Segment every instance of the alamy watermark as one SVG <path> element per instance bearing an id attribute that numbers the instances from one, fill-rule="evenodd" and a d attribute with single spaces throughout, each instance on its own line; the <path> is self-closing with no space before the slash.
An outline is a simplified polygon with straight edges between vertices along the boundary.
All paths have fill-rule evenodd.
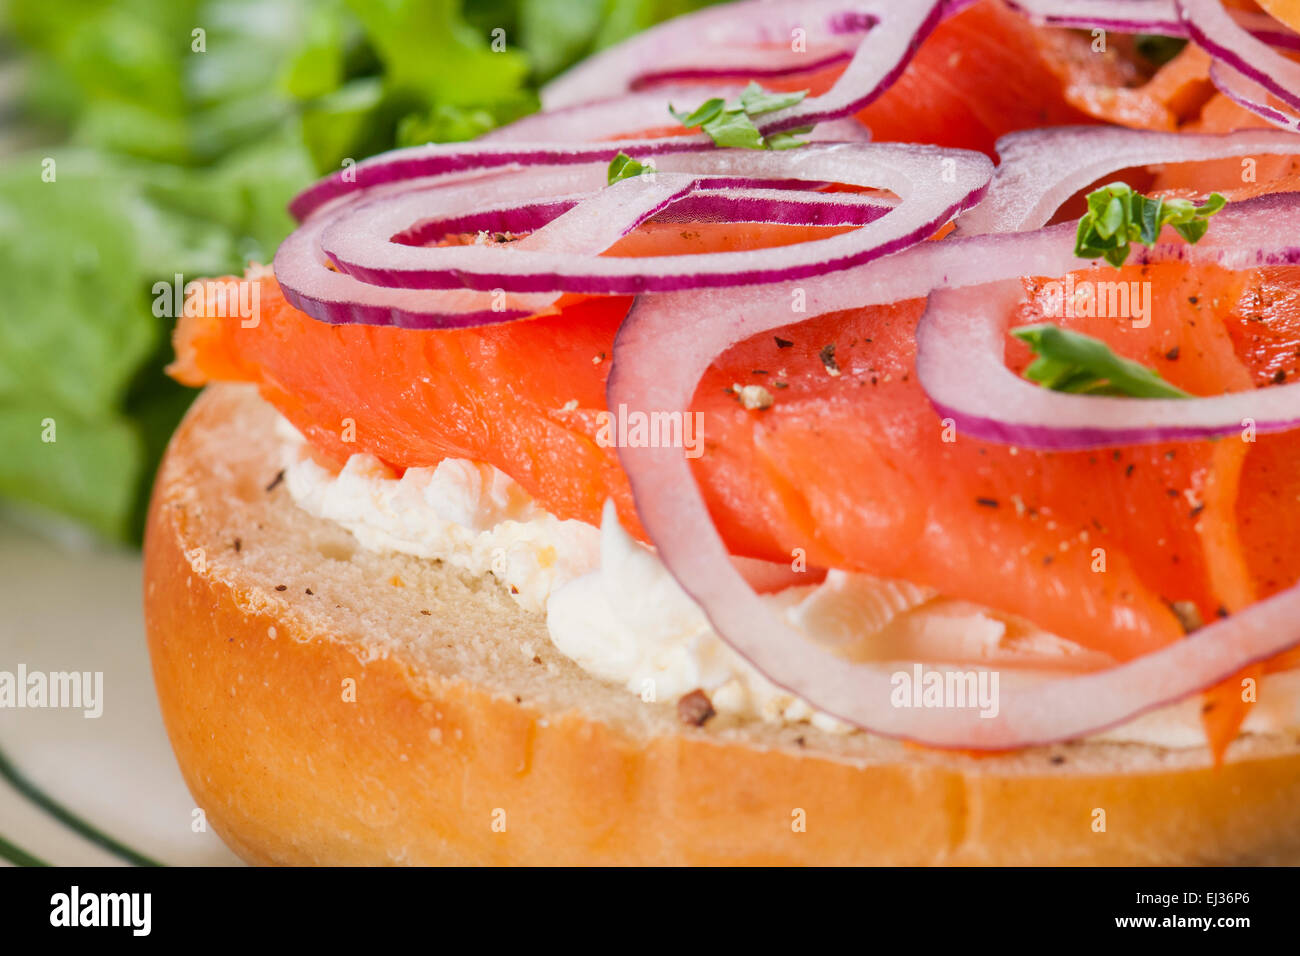
<path id="1" fill-rule="evenodd" d="M 28 671 L 26 664 L 19 664 L 16 671 L 0 670 L 0 709 L 81 709 L 86 719 L 98 719 L 103 713 L 103 672 L 57 671 Z"/>
<path id="2" fill-rule="evenodd" d="M 50 899 L 51 908 L 49 922 L 52 927 L 61 928 L 89 927 L 94 928 L 127 928 L 137 937 L 151 935 L 152 894 L 148 892 L 83 892 L 75 883 L 68 891 L 53 894 Z"/>
<path id="3" fill-rule="evenodd" d="M 614 412 L 602 411 L 597 414 L 596 442 L 601 447 L 633 447 L 684 448 L 687 458 L 700 458 L 703 453 L 703 413 L 699 412 L 629 410 L 626 404 L 620 403 Z"/>
<path id="4" fill-rule="evenodd" d="M 896 671 L 891 676 L 890 705 L 900 708 L 951 709 L 978 709 L 980 718 L 990 719 L 997 716 L 999 709 L 999 672 L 990 670 L 964 671 L 941 669 L 925 669 L 921 663 L 915 663 L 911 671 Z"/>
<path id="5" fill-rule="evenodd" d="M 1039 289 L 1038 298 L 1042 312 L 1046 317 L 1057 318 L 1092 317 L 1130 319 L 1133 327 L 1140 329 L 1149 327 L 1151 322 L 1152 290 L 1150 281 L 1104 281 L 1076 280 L 1073 274 L 1068 274 L 1063 281 L 1049 281 Z"/>
<path id="6" fill-rule="evenodd" d="M 152 312 L 157 317 L 179 318 L 206 315 L 221 318 L 240 318 L 242 328 L 256 328 L 260 321 L 260 281 L 235 278 L 184 281 L 182 274 L 176 273 L 171 283 L 160 280 L 152 286 L 153 301 Z"/>

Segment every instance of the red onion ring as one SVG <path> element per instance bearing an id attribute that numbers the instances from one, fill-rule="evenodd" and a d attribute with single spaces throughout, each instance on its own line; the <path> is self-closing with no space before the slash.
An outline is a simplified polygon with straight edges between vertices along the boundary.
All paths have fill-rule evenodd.
<path id="1" fill-rule="evenodd" d="M 354 198 L 398 191 L 407 183 L 418 186 L 451 182 L 517 166 L 546 166 L 609 163 L 620 151 L 639 159 L 670 154 L 709 151 L 717 147 L 705 134 L 694 134 L 650 139 L 606 138 L 610 129 L 651 128 L 676 122 L 667 113 L 666 102 L 647 93 L 636 96 L 548 113 L 534 114 L 468 143 L 434 144 L 388 151 L 327 176 L 296 195 L 288 210 L 300 221 L 332 204 Z M 871 132 L 852 118 L 822 122 L 805 137 L 807 143 L 868 142 Z"/>
<path id="2" fill-rule="evenodd" d="M 376 189 L 424 179 L 437 183 L 444 177 L 478 175 L 512 167 L 606 165 L 620 152 L 639 159 L 676 153 L 712 150 L 716 148 L 706 135 L 698 134 L 671 138 L 615 141 L 569 146 L 552 143 L 480 142 L 430 145 L 394 150 L 372 157 L 320 180 L 300 193 L 290 204 L 289 211 L 301 221 L 328 203 L 346 197 L 369 193 Z"/>
<path id="3" fill-rule="evenodd" d="M 503 302 L 486 293 L 464 290 L 432 294 L 428 292 L 371 287 L 328 268 L 319 253 L 319 233 L 331 220 L 327 217 L 319 217 L 303 225 L 282 242 L 274 257 L 274 273 L 290 305 L 320 320 L 335 324 L 356 323 L 418 329 L 453 328 L 485 325 L 525 318 L 548 306 L 554 297 L 535 299 L 512 297 Z"/>
<path id="4" fill-rule="evenodd" d="M 1180 37 L 1187 35 L 1186 27 L 1180 20 L 1173 0 L 1007 0 L 1008 5 L 1032 20 L 1046 26 L 1085 29 L 1102 29 L 1125 33 L 1144 33 Z"/>
<path id="5" fill-rule="evenodd" d="M 1006 0 L 1008 5 L 1036 23 L 1050 27 L 1111 30 L 1122 33 L 1142 33 L 1181 38 L 1190 38 L 1189 26 L 1181 19 L 1175 0 Z M 1226 12 L 1239 27 L 1267 45 L 1286 49 L 1300 49 L 1300 36 L 1270 16 L 1252 11 L 1234 10 Z"/>
<path id="6" fill-rule="evenodd" d="M 1214 60 L 1210 67 L 1210 78 L 1219 91 L 1246 110 L 1291 133 L 1300 132 L 1300 114 L 1284 106 L 1271 105 L 1269 91 L 1222 60 Z"/>
<path id="7" fill-rule="evenodd" d="M 529 115 L 485 134 L 478 139 L 479 143 L 559 142 L 564 143 L 609 141 L 611 131 L 631 133 L 681 125 L 667 110 L 668 103 L 695 104 L 711 97 L 734 98 L 742 88 L 731 86 L 713 86 L 661 89 L 650 92 L 640 92 Z M 809 142 L 866 142 L 870 140 L 870 129 L 851 117 L 819 123 L 805 138 Z"/>
<path id="8" fill-rule="evenodd" d="M 844 37 L 861 37 L 847 67 L 829 92 L 764 117 L 756 124 L 764 134 L 810 125 L 855 113 L 885 91 L 901 73 L 919 45 L 948 10 L 945 3 L 931 0 L 900 3 L 895 0 L 815 0 L 798 4 L 777 0 L 748 0 L 676 18 L 590 58 L 550 83 L 542 92 L 543 106 L 548 110 L 630 92 L 647 82 L 705 77 L 721 79 L 758 74 L 805 72 L 845 52 Z M 719 49 L 734 48 L 740 33 L 752 43 L 789 45 L 794 28 L 805 29 L 810 42 L 818 45 L 819 53 L 797 53 L 795 61 L 779 54 L 774 67 L 772 50 L 761 51 L 748 62 L 738 56 L 714 69 Z"/>
<path id="9" fill-rule="evenodd" d="M 1229 14 L 1237 24 L 1257 39 L 1275 48 L 1300 52 L 1300 36 L 1289 27 L 1265 13 L 1242 10 L 1229 10 Z"/>
<path id="10" fill-rule="evenodd" d="M 983 202 L 958 218 L 957 235 L 968 235 L 1036 229 L 1046 224 L 1068 198 L 1107 174 L 1128 167 L 1228 158 L 1250 154 L 1300 154 L 1300 139 L 1277 130 L 1244 130 L 1223 135 L 1156 132 L 1092 126 L 1037 129 L 1009 134 L 996 143 L 1000 161 Z"/>
<path id="11" fill-rule="evenodd" d="M 737 188 L 700 188 L 684 197 L 655 218 L 663 222 L 733 222 L 778 223 L 817 226 L 868 225 L 898 207 L 897 201 L 848 193 L 818 193 L 800 192 L 792 198 L 790 188 Z"/>
<path id="12" fill-rule="evenodd" d="M 797 177 L 888 189 L 902 200 L 890 213 L 846 234 L 786 246 L 746 251 L 625 259 L 520 247 L 413 247 L 390 240 L 432 211 L 457 212 L 447 193 L 406 194 L 350 208 L 321 233 L 322 249 L 341 270 L 368 283 L 393 287 L 503 289 L 515 292 L 565 291 L 592 294 L 628 294 L 750 284 L 802 278 L 842 269 L 891 253 L 930 236 L 951 217 L 978 200 L 992 171 L 982 153 L 892 144 L 809 145 L 792 152 L 717 150 L 688 157 L 668 157 L 655 178 L 636 177 L 599 192 L 593 199 L 592 229 L 601 224 L 626 231 L 696 188 L 699 181 L 715 177 Z M 571 218 L 585 215 L 582 204 L 564 215 Z M 462 190 L 460 196 L 481 203 L 482 198 Z M 632 202 L 644 192 L 646 203 Z M 691 176 L 672 177 L 679 169 Z"/>
<path id="13" fill-rule="evenodd" d="M 1300 644 L 1300 585 L 1207 627 L 1179 642 L 1108 670 L 1025 688 L 1000 689 L 998 716 L 986 719 L 951 709 L 901 709 L 891 706 L 892 681 L 877 669 L 847 662 L 808 642 L 761 601 L 731 564 L 685 456 L 673 448 L 627 447 L 618 449 L 644 529 L 675 579 L 704 610 L 718 634 L 766 678 L 824 712 L 869 731 L 937 747 L 1008 749 L 1072 739 L 1102 730 L 1219 683 L 1242 668 Z M 647 411 L 689 408 L 699 382 L 714 358 L 736 342 L 789 323 L 785 293 L 756 289 L 681 293 L 639 298 L 617 336 L 607 392 L 608 405 Z M 1057 274 L 1079 264 L 1072 254 L 1073 228 L 1067 224 L 1032 233 L 1003 234 L 927 243 L 882 261 L 808 283 L 809 314 L 906 298 L 929 286 L 954 288 L 1019 274 Z M 1267 241 L 1274 216 L 1289 224 L 1270 254 L 1279 260 L 1300 258 L 1300 198 L 1295 195 L 1244 201 L 1219 214 L 1237 220 L 1214 230 L 1224 240 L 1216 255 L 1198 245 L 1166 247 L 1168 257 L 1199 250 L 1207 260 L 1246 263 L 1232 257 L 1231 244 L 1250 239 Z M 989 290 L 977 288 L 938 295 L 985 297 Z M 948 374 L 966 374 L 946 362 Z M 999 362 L 999 375 L 1013 377 Z"/>
<path id="14" fill-rule="evenodd" d="M 1195 399 L 1144 399 L 1074 395 L 1039 387 L 1012 373 L 1004 364 L 1006 316 L 1023 290 L 1018 282 L 1002 282 L 971 290 L 944 289 L 933 294 L 918 329 L 917 377 L 942 416 L 953 418 L 959 430 L 973 437 L 1036 449 L 1065 451 L 1153 442 L 1215 438 L 1239 434 L 1249 421 L 1258 433 L 1287 430 L 1300 426 L 1300 382 Z M 1198 245 L 1160 243 L 1154 249 L 1135 248 L 1134 262 L 1186 261 L 1238 269 L 1300 263 L 1300 193 L 1270 194 L 1230 205 L 1216 216 L 1214 227 Z M 1069 224 L 1039 233 L 1063 252 L 1073 237 Z M 1033 270 L 1024 274 L 1056 274 Z M 1100 275 L 1107 268 L 1093 265 Z"/>
<path id="15" fill-rule="evenodd" d="M 702 89 L 698 87 L 675 87 L 623 95 L 588 103 L 573 104 L 527 115 L 509 124 L 487 132 L 476 143 L 534 143 L 544 142 L 567 143 L 590 143 L 608 141 L 611 133 L 635 133 L 641 130 L 680 126 L 679 121 L 668 112 L 668 103 L 697 103 L 708 97 L 734 98 L 743 87 L 731 85 L 717 85 Z"/>
<path id="16" fill-rule="evenodd" d="M 597 165 L 530 171 L 528 176 L 497 172 L 459 179 L 452 185 L 428 185 L 399 193 L 403 206 L 425 201 L 438 215 L 419 220 L 394 237 L 399 243 L 420 244 L 436 241 L 449 234 L 472 232 L 533 232 L 510 244 L 522 251 L 563 251 L 566 255 L 599 253 L 638 222 L 643 213 L 619 219 L 587 207 L 588 221 L 594 215 L 601 235 L 573 212 L 605 183 L 606 167 Z M 413 328 L 452 328 L 495 323 L 525 317 L 553 304 L 555 295 L 491 295 L 462 288 L 436 291 L 383 288 L 327 267 L 320 236 L 346 216 L 374 222 L 380 200 L 336 200 L 331 212 L 318 212 L 284 242 L 275 260 L 277 278 L 290 304 L 324 322 L 392 325 Z M 804 193 L 792 198 L 789 191 L 802 183 L 796 180 L 757 180 L 727 177 L 699 179 L 701 188 L 671 209 L 672 216 L 722 220 L 861 225 L 872 223 L 897 207 L 884 198 L 847 193 Z M 631 189 L 650 181 L 643 177 Z"/>
<path id="17" fill-rule="evenodd" d="M 541 92 L 543 108 L 548 112 L 638 90 L 646 86 L 688 80 L 741 81 L 802 73 L 848 60 L 877 17 L 870 13 L 859 13 L 853 0 L 817 0 L 805 4 L 750 0 L 708 8 L 668 20 L 589 58 L 548 83 Z M 802 53 L 791 49 L 793 28 L 806 30 L 806 48 Z"/>
<path id="18" fill-rule="evenodd" d="M 789 193 L 803 184 L 779 181 L 775 187 L 756 179 L 754 187 L 743 180 L 702 180 L 695 184 L 699 187 L 653 217 L 659 222 L 754 222 L 828 226 L 865 225 L 888 213 L 897 204 L 881 198 L 839 193 L 802 193 L 792 200 Z M 425 246 L 451 235 L 484 231 L 492 233 L 530 233 L 542 228 L 589 197 L 583 194 L 545 199 L 522 204 L 502 203 L 479 207 L 468 213 L 451 215 L 441 202 L 431 201 L 429 205 L 439 208 L 439 215 L 421 220 L 393 236 L 393 241 L 412 246 Z"/>
<path id="19" fill-rule="evenodd" d="M 1286 128 L 1293 128 L 1284 113 L 1270 106 L 1255 85 L 1277 98 L 1291 111 L 1300 110 L 1300 65 L 1284 56 L 1241 26 L 1217 0 L 1175 0 L 1179 14 L 1191 38 L 1215 59 L 1248 80 L 1250 84 L 1235 83 L 1232 76 L 1222 71 L 1212 71 L 1212 78 L 1224 93 L 1268 120 Z"/>
<path id="20" fill-rule="evenodd" d="M 321 233 L 355 205 L 363 205 L 356 200 L 342 199 L 328 209 L 317 213 L 282 242 L 274 258 L 274 273 L 289 304 L 321 321 L 337 324 L 356 323 L 418 329 L 459 328 L 492 324 L 524 318 L 552 305 L 556 296 L 497 295 L 478 291 L 460 290 L 434 292 L 373 287 L 329 268 L 319 246 Z M 494 188 L 500 196 L 520 200 L 550 190 L 572 189 L 585 177 L 604 176 L 604 166 L 584 170 L 562 168 L 535 175 L 527 184 L 502 172 L 454 177 L 455 184 L 433 187 L 444 194 L 477 196 L 483 188 Z M 543 244 L 559 230 L 542 225 L 530 239 L 534 245 Z"/>

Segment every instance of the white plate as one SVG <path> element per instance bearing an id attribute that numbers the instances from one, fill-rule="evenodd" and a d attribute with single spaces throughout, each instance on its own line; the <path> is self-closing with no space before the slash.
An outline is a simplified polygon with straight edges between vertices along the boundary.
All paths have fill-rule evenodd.
<path id="1" fill-rule="evenodd" d="M 103 714 L 89 719 L 82 710 L 0 708 L 0 749 L 11 768 L 39 793 L 23 793 L 0 762 L 0 864 L 12 847 L 53 865 L 126 865 L 132 853 L 171 865 L 228 865 L 240 863 L 210 829 L 195 831 L 194 803 L 181 778 L 164 731 L 154 689 L 143 628 L 140 555 L 132 552 L 58 545 L 0 517 L 0 670 L 16 674 L 21 663 L 29 672 L 74 671 L 103 672 Z M 54 814 L 42 801 L 51 801 L 121 846 L 106 849 Z"/>

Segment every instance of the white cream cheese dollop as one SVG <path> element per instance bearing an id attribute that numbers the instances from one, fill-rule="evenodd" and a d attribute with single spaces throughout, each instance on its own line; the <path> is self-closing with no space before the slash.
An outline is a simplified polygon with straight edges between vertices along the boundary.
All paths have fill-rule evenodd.
<path id="1" fill-rule="evenodd" d="M 646 700 L 670 701 L 699 688 L 707 692 L 717 712 L 781 723 L 807 722 L 833 733 L 853 729 L 773 685 L 717 637 L 706 617 L 649 548 L 631 538 L 607 502 L 599 529 L 547 513 L 511 478 L 489 465 L 448 458 L 433 468 L 409 468 L 400 478 L 374 457 L 356 453 L 336 475 L 305 454 L 304 439 L 282 419 L 284 481 L 295 502 L 307 512 L 346 527 L 364 548 L 441 560 L 474 574 L 492 573 L 524 609 L 545 614 L 549 635 L 556 648 L 592 675 L 621 685 Z M 914 659 L 935 667 L 954 660 L 961 669 L 997 668 L 1005 686 L 1113 663 L 1110 658 L 973 603 L 949 599 L 919 585 L 830 570 L 823 581 L 763 596 L 804 636 L 849 658 L 909 669 Z M 1202 746 L 1198 699 L 1191 698 L 1141 716 L 1097 737 L 1175 747 Z M 1261 732 L 1300 726 L 1300 671 L 1265 677 L 1243 730 Z"/>
<path id="2" fill-rule="evenodd" d="M 804 701 L 775 687 L 720 640 L 702 611 L 682 589 L 653 552 L 633 539 L 622 527 L 611 504 L 607 503 L 602 517 L 600 563 L 588 573 L 558 587 L 547 603 L 547 627 L 554 645 L 591 674 L 619 683 L 646 700 L 670 700 L 699 688 L 708 692 L 715 709 L 721 712 L 785 722 L 809 720 L 825 729 L 846 733 L 850 728 L 836 719 L 815 712 Z M 816 587 L 795 587 L 764 598 L 777 606 L 789 609 Z"/>
<path id="3" fill-rule="evenodd" d="M 410 468 L 399 478 L 373 455 L 354 454 L 337 476 L 303 453 L 303 438 L 283 419 L 280 430 L 285 440 L 283 464 L 287 489 L 298 505 L 311 514 L 338 523 L 351 532 L 364 548 L 435 558 L 475 574 L 492 573 L 526 610 L 544 612 L 548 597 L 557 585 L 587 572 L 599 562 L 599 532 L 582 521 L 562 520 L 538 508 L 518 484 L 493 466 L 450 458 L 431 468 Z"/>

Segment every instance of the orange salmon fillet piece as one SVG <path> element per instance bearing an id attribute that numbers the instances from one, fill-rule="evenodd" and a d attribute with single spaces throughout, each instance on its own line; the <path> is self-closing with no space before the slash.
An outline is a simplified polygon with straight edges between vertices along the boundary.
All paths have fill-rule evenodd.
<path id="1" fill-rule="evenodd" d="M 704 417 L 705 454 L 695 465 L 715 519 L 734 552 L 784 562 L 800 547 L 812 563 L 905 578 L 1024 617 L 1085 645 L 1125 659 L 1178 638 L 1183 632 L 1167 602 L 1192 601 L 1206 621 L 1249 600 L 1251 570 L 1268 559 L 1247 554 L 1235 528 L 1244 443 L 1178 443 L 1091 453 L 1038 453 L 968 440 L 941 441 L 942 426 L 913 375 L 914 329 L 922 303 L 906 302 L 812 319 L 775 336 L 744 342 L 719 359 L 701 384 L 694 406 Z M 341 462 L 350 452 L 369 451 L 398 469 L 458 457 L 490 462 L 515 477 L 550 510 L 596 524 L 603 501 L 612 496 L 629 526 L 640 531 L 615 451 L 595 442 L 613 336 L 629 302 L 625 299 L 581 299 L 554 315 L 501 326 L 446 332 L 327 326 L 285 304 L 273 279 L 264 279 L 258 327 L 206 316 L 187 317 L 178 327 L 176 376 L 194 385 L 212 379 L 251 381 L 325 454 Z M 1253 386 L 1222 320 L 1208 305 L 1191 324 L 1176 305 L 1197 294 L 1231 312 L 1243 280 L 1235 275 L 1169 265 L 1122 273 L 1153 284 L 1152 326 L 1140 331 L 1111 320 L 1068 320 L 1188 389 L 1205 393 Z M 734 384 L 764 384 L 776 398 L 771 410 L 743 410 L 730 388 Z M 834 345 L 838 377 L 827 373 L 825 346 Z M 355 423 L 356 443 L 342 442 L 346 418 Z M 1098 548 L 1105 554 L 1105 573 L 1093 571 Z M 1016 321 L 1040 319 L 1028 305 Z M 1026 359 L 1012 349 L 1013 368 Z"/>

